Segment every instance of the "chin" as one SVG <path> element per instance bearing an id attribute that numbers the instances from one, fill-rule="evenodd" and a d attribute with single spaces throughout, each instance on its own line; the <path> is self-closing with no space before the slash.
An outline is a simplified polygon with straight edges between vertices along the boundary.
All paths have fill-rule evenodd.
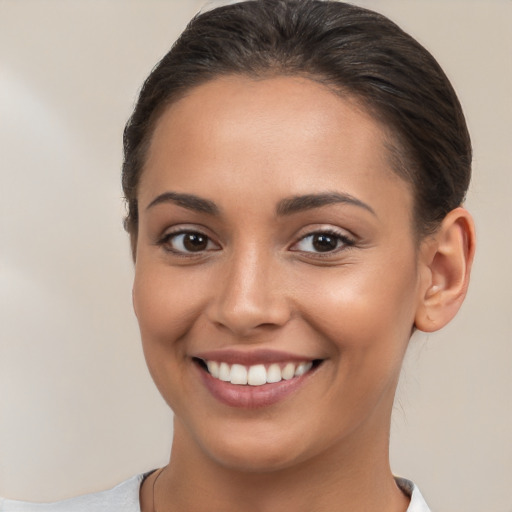
<path id="1" fill-rule="evenodd" d="M 244 446 L 243 448 L 236 446 L 230 446 L 216 447 L 215 452 L 209 454 L 219 465 L 229 470 L 245 473 L 270 473 L 286 469 L 297 464 L 297 455 L 281 447 L 277 447 L 260 443 L 253 443 L 252 446 Z"/>
<path id="2" fill-rule="evenodd" d="M 293 466 L 303 459 L 307 459 L 309 450 L 304 450 L 304 442 L 307 443 L 303 436 L 296 436 L 297 432 L 281 427 L 277 429 L 267 428 L 270 426 L 249 422 L 249 424 L 242 425 L 232 424 L 227 428 L 215 428 L 213 424 L 208 425 L 208 431 L 193 432 L 191 441 L 201 452 L 200 457 L 209 460 L 220 467 L 234 471 L 249 473 L 265 473 L 279 471 Z"/>

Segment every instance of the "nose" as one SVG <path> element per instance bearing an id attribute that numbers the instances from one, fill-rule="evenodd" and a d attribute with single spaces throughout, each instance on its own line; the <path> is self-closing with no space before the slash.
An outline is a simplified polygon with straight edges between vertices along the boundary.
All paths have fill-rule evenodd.
<path id="1" fill-rule="evenodd" d="M 288 322 L 291 316 L 291 304 L 287 296 L 287 291 L 282 279 L 282 273 L 274 257 L 266 252 L 254 247 L 233 256 L 225 261 L 223 268 L 217 277 L 218 289 L 209 309 L 209 319 L 218 326 L 228 330 L 238 337 L 249 337 L 256 334 L 262 330 L 275 329 L 284 325 Z"/>

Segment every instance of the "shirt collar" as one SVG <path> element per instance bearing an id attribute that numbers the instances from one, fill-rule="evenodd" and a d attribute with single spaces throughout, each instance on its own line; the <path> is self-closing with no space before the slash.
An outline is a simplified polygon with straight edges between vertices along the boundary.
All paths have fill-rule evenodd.
<path id="1" fill-rule="evenodd" d="M 398 486 L 406 495 L 410 497 L 410 503 L 408 508 L 406 512 L 431 512 L 423 497 L 421 493 L 417 487 L 412 481 L 399 477 L 395 477 L 395 480 Z"/>

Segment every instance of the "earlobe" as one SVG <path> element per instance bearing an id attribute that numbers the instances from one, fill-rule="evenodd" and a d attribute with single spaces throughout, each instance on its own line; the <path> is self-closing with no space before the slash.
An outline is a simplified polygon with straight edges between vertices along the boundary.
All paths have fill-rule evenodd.
<path id="1" fill-rule="evenodd" d="M 456 315 L 465 297 L 468 288 L 470 272 L 475 250 L 475 234 L 474 225 L 471 215 L 464 208 L 460 207 L 448 213 L 438 230 L 422 247 L 422 268 L 423 280 L 420 300 L 415 319 L 415 327 L 426 332 L 433 332 L 443 327 Z"/>

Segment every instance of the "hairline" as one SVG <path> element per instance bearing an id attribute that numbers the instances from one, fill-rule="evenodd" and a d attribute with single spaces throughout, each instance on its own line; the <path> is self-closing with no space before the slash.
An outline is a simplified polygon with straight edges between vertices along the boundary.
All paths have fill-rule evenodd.
<path id="1" fill-rule="evenodd" d="M 165 97 L 152 113 L 148 121 L 148 126 L 137 152 L 137 159 L 140 163 L 138 171 L 137 190 L 140 185 L 147 161 L 148 154 L 154 134 L 160 120 L 167 110 L 202 86 L 212 82 L 233 78 L 247 78 L 257 82 L 283 77 L 293 77 L 306 79 L 321 85 L 327 90 L 342 99 L 350 102 L 352 106 L 365 115 L 369 116 L 379 127 L 382 135 L 382 141 L 389 167 L 393 174 L 407 184 L 412 200 L 411 223 L 417 247 L 423 238 L 436 230 L 437 225 L 424 227 L 419 217 L 414 182 L 407 171 L 408 166 L 413 164 L 407 156 L 407 151 L 400 132 L 395 128 L 391 122 L 386 120 L 381 110 L 367 99 L 363 93 L 353 90 L 349 87 L 337 84 L 325 76 L 298 70 L 287 70 L 285 66 L 275 66 L 259 70 L 233 71 L 206 73 L 198 79 L 195 83 L 184 86 Z M 129 232 L 132 248 L 132 254 L 135 261 L 135 253 L 138 236 L 139 218 L 137 194 L 135 189 L 132 201 L 132 205 L 137 211 L 136 219 L 125 218 L 125 229 Z"/>

